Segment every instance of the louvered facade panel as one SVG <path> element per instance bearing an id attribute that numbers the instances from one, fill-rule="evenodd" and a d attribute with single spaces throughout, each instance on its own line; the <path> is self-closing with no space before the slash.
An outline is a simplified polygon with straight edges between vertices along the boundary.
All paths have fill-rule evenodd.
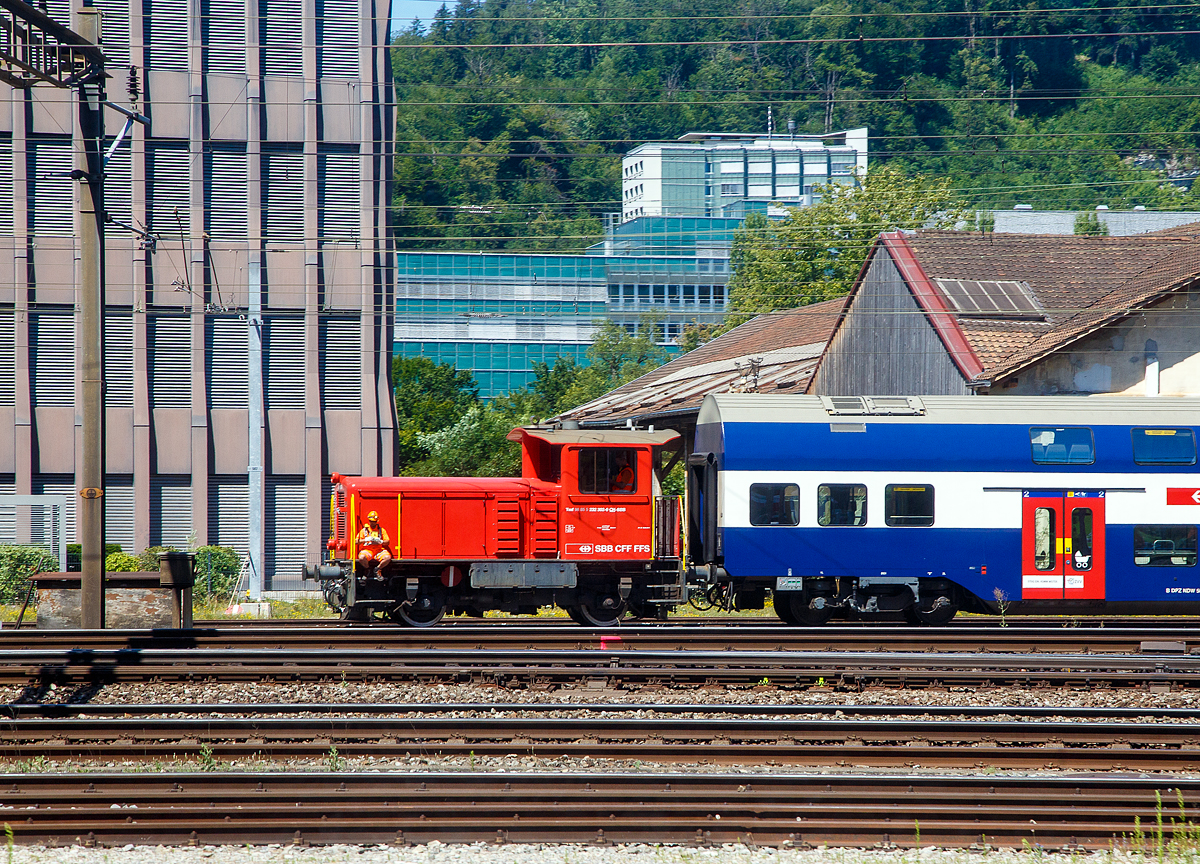
<path id="1" fill-rule="evenodd" d="M 300 241 L 304 240 L 304 185 L 303 154 L 301 148 L 275 149 L 264 149 L 261 156 L 262 168 L 261 199 L 264 237 L 269 240 Z"/>
<path id="2" fill-rule="evenodd" d="M 32 397 L 34 406 L 73 406 L 75 393 L 75 353 L 74 316 L 68 312 L 44 312 L 31 315 L 30 338 L 30 352 Z"/>
<path id="3" fill-rule="evenodd" d="M 192 366 L 191 347 L 191 319 L 183 316 L 157 316 L 147 319 L 147 360 L 150 394 L 150 404 L 151 408 L 176 407 L 191 407 Z"/>
<path id="4" fill-rule="evenodd" d="M 10 235 L 14 232 L 13 219 L 13 213 L 11 205 L 13 192 L 12 181 L 13 177 L 12 150 L 12 140 L 9 134 L 0 134 L 0 202 L 5 202 L 0 208 L 0 235 Z"/>
<path id="5" fill-rule="evenodd" d="M 208 544 L 230 547 L 236 550 L 244 557 L 248 549 L 248 488 L 245 476 L 214 475 L 208 478 Z"/>
<path id="6" fill-rule="evenodd" d="M 74 181 L 67 176 L 73 168 L 73 157 L 71 141 L 66 138 L 56 139 L 33 139 L 27 143 L 27 170 L 29 197 L 29 231 L 35 235 L 50 236 L 69 236 L 73 234 L 74 199 L 73 194 Z"/>
<path id="7" fill-rule="evenodd" d="M 15 404 L 15 380 L 16 376 L 15 361 L 15 314 L 12 308 L 0 309 L 0 405 L 10 406 Z"/>
<path id="8" fill-rule="evenodd" d="M 105 319 L 104 393 L 106 407 L 115 408 L 132 408 L 134 404 L 134 376 L 133 321 L 131 315 L 106 314 Z"/>
<path id="9" fill-rule="evenodd" d="M 106 213 L 114 219 L 127 225 L 132 224 L 132 156 L 129 143 L 123 141 L 121 147 L 114 153 L 104 169 L 104 208 Z M 129 236 L 128 230 L 117 225 L 109 223 L 105 227 L 106 236 L 110 238 L 125 238 Z"/>
<path id="10" fill-rule="evenodd" d="M 262 55 L 262 72 L 266 75 L 284 75 L 299 76 L 303 74 L 301 46 L 302 42 L 302 20 L 295 0 L 259 0 L 259 38 Z M 300 110 L 300 106 L 294 106 L 294 110 Z"/>
<path id="11" fill-rule="evenodd" d="M 35 5 L 56 21 L 67 27 L 71 27 L 73 23 L 71 19 L 71 4 L 70 0 L 46 0 L 44 5 L 40 2 Z"/>
<path id="12" fill-rule="evenodd" d="M 208 0 L 204 4 L 203 30 L 206 49 L 206 67 L 208 72 L 236 74 L 246 74 L 246 33 L 245 4 L 236 0 Z"/>
<path id="13" fill-rule="evenodd" d="M 16 518 L 18 508 L 14 505 L 5 505 L 0 501 L 0 544 L 7 545 L 15 544 L 17 540 L 16 529 Z M 15 495 L 15 479 L 13 474 L 0 474 L 0 497 Z"/>
<path id="14" fill-rule="evenodd" d="M 266 343 L 264 353 L 266 400 L 268 409 L 303 409 L 305 405 L 305 390 L 303 383 L 305 352 L 304 320 L 300 317 L 280 318 L 273 317 L 266 320 Z"/>
<path id="15" fill-rule="evenodd" d="M 188 71 L 189 13 L 189 0 L 143 0 L 143 34 L 147 68 L 184 72 Z"/>
<path id="16" fill-rule="evenodd" d="M 307 491 L 303 476 L 272 476 L 267 478 L 265 517 L 265 554 L 264 567 L 267 590 L 304 590 L 303 569 L 306 563 Z"/>
<path id="17" fill-rule="evenodd" d="M 320 324 L 320 368 L 322 408 L 328 410 L 360 410 L 362 406 L 362 365 L 361 326 L 358 318 L 346 319 L 326 318 Z"/>
<path id="18" fill-rule="evenodd" d="M 206 369 L 209 393 L 208 403 L 210 408 L 222 409 L 227 408 L 247 408 L 248 390 L 247 357 L 247 322 L 236 318 L 211 318 L 206 321 Z"/>
<path id="19" fill-rule="evenodd" d="M 316 0 L 317 49 L 319 76 L 324 77 L 358 78 L 359 73 L 359 48 L 361 41 L 359 31 L 361 20 L 357 0 Z"/>
<path id="20" fill-rule="evenodd" d="M 190 548 L 193 544 L 192 493 L 189 475 L 156 475 L 151 477 L 150 486 L 150 546 L 169 546 L 181 550 Z"/>
<path id="21" fill-rule="evenodd" d="M 104 499 L 105 507 L 105 542 L 119 544 L 124 553 L 135 554 L 143 550 L 135 549 L 134 520 L 134 496 L 133 477 L 126 475 L 106 478 Z"/>
<path id="22" fill-rule="evenodd" d="M 99 8 L 102 13 L 102 50 L 109 62 L 108 71 L 120 80 L 120 72 L 128 71 L 118 67 L 127 67 L 129 63 L 130 31 L 129 15 L 130 7 L 128 0 L 93 0 L 92 5 Z"/>
<path id="23" fill-rule="evenodd" d="M 64 530 L 66 542 L 71 543 L 77 542 L 76 527 L 76 510 L 75 506 L 76 494 L 74 479 L 71 475 L 32 475 L 31 490 L 34 495 L 63 495 L 66 500 L 64 519 Z M 31 540 L 33 544 L 51 546 L 57 540 L 52 529 L 52 508 L 35 507 L 31 507 Z"/>
<path id="24" fill-rule="evenodd" d="M 347 148 L 339 150 L 329 149 L 318 154 L 318 230 L 321 237 L 346 239 L 360 237 L 359 229 L 361 216 L 360 195 L 360 156 L 356 149 Z"/>
<path id="25" fill-rule="evenodd" d="M 240 145 L 235 147 L 213 147 L 205 152 L 205 208 L 207 221 L 206 230 L 214 239 L 247 239 L 247 166 L 245 148 Z"/>
<path id="26" fill-rule="evenodd" d="M 189 169 L 191 159 L 186 142 L 161 143 L 155 142 L 146 147 L 146 197 L 149 223 L 153 230 L 164 233 L 165 237 L 156 253 L 157 257 L 168 256 L 182 274 L 186 258 L 181 248 L 179 235 L 188 235 L 190 220 Z"/>

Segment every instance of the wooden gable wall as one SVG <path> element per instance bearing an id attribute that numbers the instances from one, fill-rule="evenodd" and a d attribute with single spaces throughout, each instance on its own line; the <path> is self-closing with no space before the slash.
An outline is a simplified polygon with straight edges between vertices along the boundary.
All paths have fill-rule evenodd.
<path id="1" fill-rule="evenodd" d="M 952 360 L 943 343 L 901 277 L 886 249 L 878 248 L 840 327 L 836 331 L 821 361 L 808 392 L 818 395 L 970 395 L 965 379 Z"/>

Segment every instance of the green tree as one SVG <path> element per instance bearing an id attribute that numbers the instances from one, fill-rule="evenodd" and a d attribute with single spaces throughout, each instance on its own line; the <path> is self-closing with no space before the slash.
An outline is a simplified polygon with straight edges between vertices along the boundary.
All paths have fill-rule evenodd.
<path id="1" fill-rule="evenodd" d="M 792 308 L 842 296 L 849 291 L 878 233 L 897 229 L 952 228 L 967 217 L 967 210 L 952 188 L 949 180 L 920 176 L 909 177 L 887 164 L 873 168 L 858 186 L 828 185 L 815 190 L 821 199 L 810 207 L 789 210 L 787 218 L 776 222 L 754 215 L 736 233 L 731 256 L 734 274 L 729 283 L 729 327 L 767 311 Z"/>
<path id="2" fill-rule="evenodd" d="M 562 396 L 558 408 L 559 412 L 581 405 L 647 373 L 660 366 L 670 358 L 667 353 L 657 342 L 661 324 L 652 316 L 642 318 L 638 332 L 633 335 L 618 323 L 607 320 L 600 323 L 587 354 L 590 363 L 581 370 Z"/>
<path id="3" fill-rule="evenodd" d="M 470 409 L 479 405 L 478 385 L 470 371 L 459 370 L 451 364 L 437 363 L 426 357 L 394 357 L 392 367 L 392 383 L 396 404 L 401 468 L 416 463 L 429 456 L 429 451 L 421 442 L 421 435 L 446 428 L 456 423 Z"/>

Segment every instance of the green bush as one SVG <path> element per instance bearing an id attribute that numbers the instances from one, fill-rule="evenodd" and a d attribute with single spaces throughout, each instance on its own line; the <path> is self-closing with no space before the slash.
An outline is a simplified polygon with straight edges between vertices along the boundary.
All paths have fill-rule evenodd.
<path id="1" fill-rule="evenodd" d="M 203 546 L 195 550 L 195 583 L 193 591 L 194 602 L 203 602 L 210 597 L 227 598 L 231 595 L 236 585 L 241 566 L 241 557 L 237 551 L 228 547 L 214 546 Z"/>
<path id="2" fill-rule="evenodd" d="M 140 569 L 147 571 L 158 571 L 160 567 L 158 559 L 159 554 L 165 552 L 174 552 L 181 551 L 174 547 L 168 546 L 154 546 L 145 548 L 138 556 L 140 563 Z"/>
<path id="3" fill-rule="evenodd" d="M 137 572 L 142 570 L 141 562 L 138 556 L 131 555 L 120 551 L 109 553 L 105 560 L 105 572 Z"/>
<path id="4" fill-rule="evenodd" d="M 0 546 L 0 603 L 23 602 L 27 593 L 30 577 L 39 572 L 55 572 L 58 568 L 57 558 L 44 548 L 25 546 Z"/>

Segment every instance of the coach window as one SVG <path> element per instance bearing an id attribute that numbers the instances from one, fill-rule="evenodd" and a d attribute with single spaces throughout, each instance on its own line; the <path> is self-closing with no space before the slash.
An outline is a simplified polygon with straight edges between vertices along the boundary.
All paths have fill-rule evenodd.
<path id="1" fill-rule="evenodd" d="M 854 484 L 829 484 L 818 486 L 818 523 L 822 526 L 862 526 L 866 524 L 867 516 L 867 491 L 865 486 Z"/>
<path id="2" fill-rule="evenodd" d="M 751 484 L 750 489 L 750 524 L 756 526 L 795 526 L 799 524 L 799 487 L 795 484 L 772 483 L 774 484 Z"/>
<path id="3" fill-rule="evenodd" d="M 1095 460 L 1092 429 L 1085 427 L 1031 427 L 1030 435 L 1033 462 L 1037 464 L 1092 464 Z"/>
<path id="4" fill-rule="evenodd" d="M 903 484 L 890 484 L 885 487 L 885 524 L 889 526 L 907 526 L 922 527 L 931 526 L 934 521 L 934 488 L 929 485 Z"/>
<path id="5" fill-rule="evenodd" d="M 586 494 L 615 494 L 632 493 L 636 491 L 637 483 L 637 451 L 631 448 L 588 448 L 579 450 L 579 492 Z"/>
<path id="6" fill-rule="evenodd" d="M 1197 564 L 1197 527 L 1193 525 L 1134 525 L 1134 563 L 1138 566 L 1167 567 L 1191 567 Z"/>
<path id="7" fill-rule="evenodd" d="M 1055 569 L 1056 565 L 1055 521 L 1054 511 L 1048 508 L 1036 508 L 1034 514 L 1034 567 L 1040 571 L 1047 571 Z"/>
<path id="8" fill-rule="evenodd" d="M 1188 428 L 1136 428 L 1131 430 L 1132 434 L 1134 460 L 1137 464 L 1148 465 L 1191 465 L 1196 463 L 1197 458 L 1195 438 L 1192 430 Z"/>

